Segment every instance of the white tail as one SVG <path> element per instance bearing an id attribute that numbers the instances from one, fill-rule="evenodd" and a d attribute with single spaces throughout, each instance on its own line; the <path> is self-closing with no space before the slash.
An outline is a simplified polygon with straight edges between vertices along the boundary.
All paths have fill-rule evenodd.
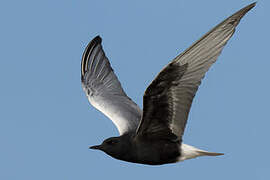
<path id="1" fill-rule="evenodd" d="M 181 146 L 181 155 L 178 160 L 179 161 L 183 161 L 187 159 L 190 159 L 195 158 L 199 156 L 214 156 L 225 155 L 222 153 L 210 152 L 199 149 L 189 145 L 185 144 L 182 143 Z"/>

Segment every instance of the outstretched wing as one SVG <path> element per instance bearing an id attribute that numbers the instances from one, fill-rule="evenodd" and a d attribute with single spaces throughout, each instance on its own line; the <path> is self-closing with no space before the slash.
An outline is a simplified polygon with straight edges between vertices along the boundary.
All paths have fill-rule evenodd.
<path id="1" fill-rule="evenodd" d="M 210 67 L 217 59 L 226 43 L 231 37 L 234 34 L 235 28 L 238 24 L 240 20 L 249 10 L 255 6 L 255 2 L 240 10 L 222 22 L 207 33 L 190 47 L 177 57 L 159 73 L 155 80 L 150 84 L 145 93 L 143 101 L 143 117 L 136 134 L 147 136 L 150 138 L 166 138 L 181 139 L 184 131 L 192 101 L 198 88 L 203 78 Z"/>
<path id="2" fill-rule="evenodd" d="M 81 67 L 81 80 L 83 89 L 87 96 L 90 103 L 97 109 L 103 113 L 113 121 L 121 135 L 127 132 L 136 130 L 138 126 L 142 113 L 140 108 L 128 97 L 122 88 L 120 83 L 116 75 L 115 75 L 107 57 L 106 57 L 101 45 L 102 40 L 98 35 L 89 43 L 85 50 L 82 58 Z"/>

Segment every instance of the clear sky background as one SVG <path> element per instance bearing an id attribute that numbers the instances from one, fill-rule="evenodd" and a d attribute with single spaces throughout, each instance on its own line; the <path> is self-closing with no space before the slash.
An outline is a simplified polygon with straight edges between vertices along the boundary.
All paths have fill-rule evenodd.
<path id="1" fill-rule="evenodd" d="M 0 83 L 0 180 L 59 180 L 98 179 L 208 179 L 229 180 L 227 179 L 270 180 L 270 151 L 269 134 L 270 120 L 269 114 L 270 90 L 269 54 L 270 10 L 270 1 L 262 0 L 244 17 L 237 28 L 236 32 L 223 51 L 217 62 L 207 74 L 195 98 L 190 114 L 184 138 L 184 142 L 209 151 L 224 152 L 224 157 L 202 157 L 178 163 L 159 166 L 140 165 L 116 160 L 99 151 L 89 150 L 87 146 L 98 144 L 109 137 L 118 135 L 117 129 L 103 114 L 90 106 L 81 87 L 80 78 L 80 63 L 82 54 L 89 41 L 97 35 L 103 37 L 103 46 L 107 55 L 127 94 L 142 107 L 142 96 L 146 88 L 156 75 L 166 64 L 214 26 L 241 8 L 253 2 L 249 0 L 225 0 L 221 1 L 203 0 L 172 0 L 168 1 L 144 0 L 129 1 L 119 0 L 108 1 L 98 0 L 46 0 L 42 1 L 32 0 L 12 0 L 1 2 L 0 11 Z"/>

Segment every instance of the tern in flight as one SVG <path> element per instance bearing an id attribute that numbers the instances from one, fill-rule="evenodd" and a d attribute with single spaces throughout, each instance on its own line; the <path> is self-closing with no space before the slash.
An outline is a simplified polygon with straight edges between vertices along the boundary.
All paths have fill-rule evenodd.
<path id="1" fill-rule="evenodd" d="M 102 40 L 98 35 L 89 43 L 84 52 L 81 64 L 81 78 L 82 86 L 90 103 L 97 109 L 111 119 L 118 129 L 120 136 L 106 139 L 101 145 L 91 146 L 90 149 L 95 149 L 100 150 L 117 159 L 130 162 L 154 165 L 158 165 L 177 162 L 201 156 L 215 156 L 224 155 L 221 153 L 209 152 L 183 143 L 182 139 L 192 102 L 201 81 L 210 67 L 217 59 L 227 42 L 232 36 L 242 17 L 257 4 L 252 3 L 237 12 L 216 26 L 174 59 L 166 66 L 162 70 L 151 83 L 147 88 L 143 97 L 143 109 L 141 110 L 136 103 L 129 98 L 122 88 L 120 83 L 111 66 L 109 61 L 104 52 L 101 44 Z"/>

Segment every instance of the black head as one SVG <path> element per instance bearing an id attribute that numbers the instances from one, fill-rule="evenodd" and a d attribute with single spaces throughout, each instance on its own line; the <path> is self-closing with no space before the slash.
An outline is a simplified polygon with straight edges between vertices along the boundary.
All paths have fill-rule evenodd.
<path id="1" fill-rule="evenodd" d="M 92 146 L 88 148 L 91 149 L 95 149 L 105 151 L 105 149 L 106 149 L 110 148 L 108 149 L 115 148 L 117 145 L 118 147 L 119 139 L 116 137 L 112 137 L 110 138 L 109 138 L 103 141 L 104 142 L 100 145 Z"/>
<path id="2" fill-rule="evenodd" d="M 88 147 L 91 149 L 95 149 L 100 150 L 108 154 L 109 155 L 114 157 L 118 159 L 122 159 L 123 154 L 127 154 L 126 153 L 130 147 L 130 144 L 129 139 L 125 138 L 120 136 L 121 137 L 112 137 L 105 140 L 103 142 L 101 145 L 99 145 Z"/>

